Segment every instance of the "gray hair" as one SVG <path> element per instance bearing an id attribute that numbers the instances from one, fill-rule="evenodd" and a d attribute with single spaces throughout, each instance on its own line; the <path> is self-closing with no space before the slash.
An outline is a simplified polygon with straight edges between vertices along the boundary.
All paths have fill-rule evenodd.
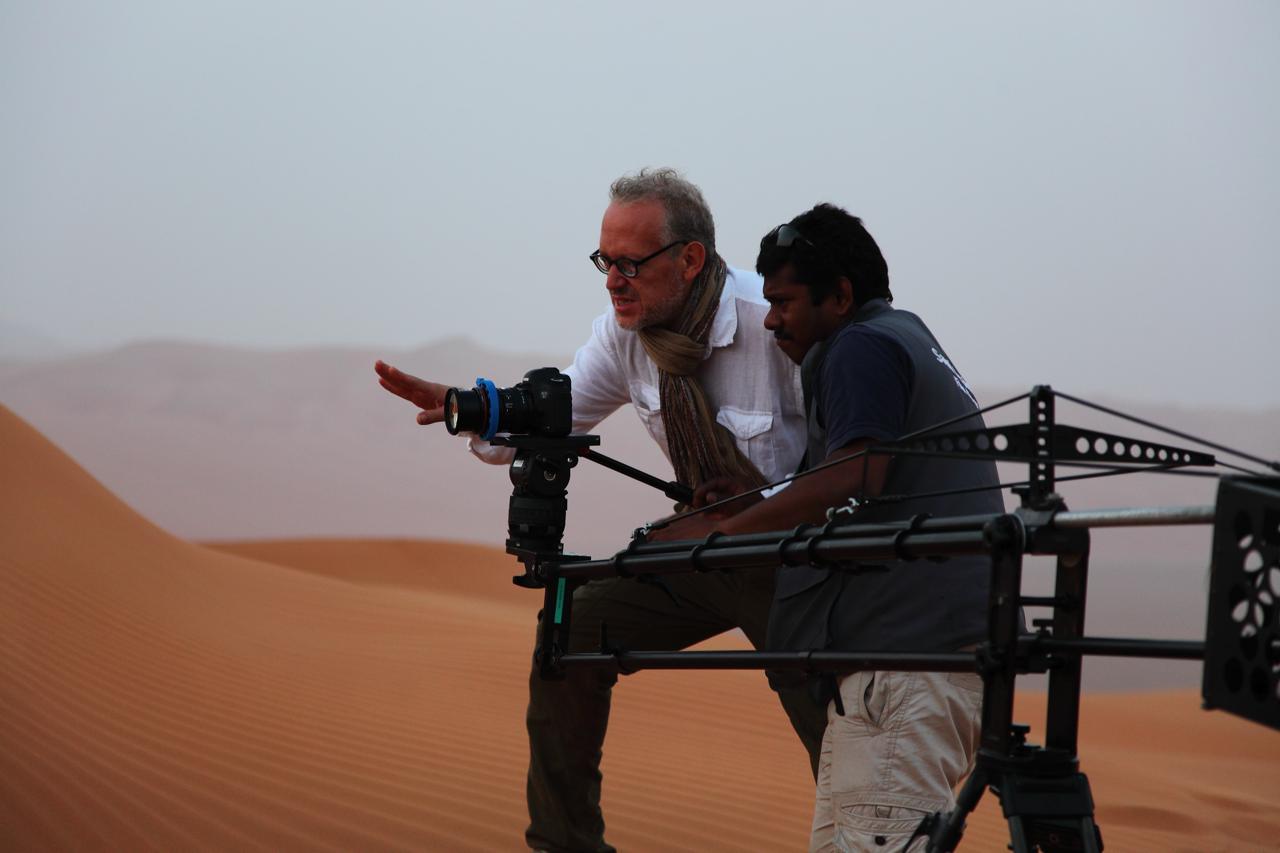
<path id="1" fill-rule="evenodd" d="M 702 242 L 710 256 L 715 256 L 715 229 L 713 217 L 700 189 L 672 168 L 644 169 L 634 174 L 621 176 L 610 187 L 610 202 L 632 203 L 656 199 L 663 205 L 666 215 L 664 243 L 680 240 Z"/>

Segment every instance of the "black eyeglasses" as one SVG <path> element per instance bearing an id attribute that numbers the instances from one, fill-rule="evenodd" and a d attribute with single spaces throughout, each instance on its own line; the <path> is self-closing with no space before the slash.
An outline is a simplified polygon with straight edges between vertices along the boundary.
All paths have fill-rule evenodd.
<path id="1" fill-rule="evenodd" d="M 620 274 L 627 278 L 634 278 L 638 273 L 640 266 L 673 247 L 691 242 L 687 240 L 677 240 L 638 260 L 624 257 L 614 259 L 602 254 L 598 249 L 588 257 L 600 272 L 607 273 L 611 268 L 616 267 Z"/>

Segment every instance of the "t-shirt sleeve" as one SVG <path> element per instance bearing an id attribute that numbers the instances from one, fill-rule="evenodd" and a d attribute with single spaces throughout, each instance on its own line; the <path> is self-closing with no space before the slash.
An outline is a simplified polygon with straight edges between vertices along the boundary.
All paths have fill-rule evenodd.
<path id="1" fill-rule="evenodd" d="M 842 331 L 829 350 L 823 365 L 819 394 L 820 414 L 827 429 L 827 455 L 859 439 L 894 440 L 904 434 L 908 408 L 914 376 L 909 355 L 899 342 L 887 334 L 860 326 L 852 326 Z"/>

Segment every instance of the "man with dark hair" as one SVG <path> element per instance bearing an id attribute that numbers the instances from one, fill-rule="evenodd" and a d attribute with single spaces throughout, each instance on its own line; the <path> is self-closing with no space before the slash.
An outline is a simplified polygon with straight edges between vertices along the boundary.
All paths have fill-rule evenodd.
<path id="1" fill-rule="evenodd" d="M 759 485 L 792 472 L 804 451 L 806 425 L 797 369 L 773 344 L 763 325 L 767 309 L 756 274 L 729 268 L 716 251 L 714 221 L 700 190 L 671 169 L 659 169 L 622 177 L 613 183 L 592 263 L 602 273 L 613 307 L 595 320 L 591 336 L 565 371 L 572 380 L 574 433 L 587 432 L 621 405 L 632 403 L 650 434 L 670 459 L 678 481 L 693 487 L 722 478 Z M 615 675 L 602 669 L 567 668 L 564 681 L 546 681 L 533 671 L 527 720 L 531 752 L 527 791 L 531 822 L 525 838 L 531 848 L 553 851 L 608 851 L 600 805 L 600 763 Z M 624 579 L 591 582 L 575 590 L 570 651 L 594 651 L 605 623 L 611 640 L 629 649 L 677 650 L 736 627 L 757 647 L 763 646 L 774 588 L 774 572 L 701 573 L 667 579 L 666 588 Z M 380 361 L 375 367 L 383 387 L 419 406 L 418 423 L 440 422 L 446 385 L 420 380 Z M 779 691 L 782 703 L 815 768 L 826 722 L 823 707 L 801 686 Z M 511 452 L 471 437 L 471 451 L 489 463 L 509 463 Z"/>
<path id="2" fill-rule="evenodd" d="M 858 455 L 871 445 L 968 414 L 953 429 L 982 428 L 975 396 L 927 327 L 916 315 L 892 307 L 886 262 L 860 220 L 834 205 L 822 204 L 771 231 L 762 241 L 757 263 L 770 309 L 764 321 L 782 350 L 801 367 L 809 425 L 807 467 Z M 901 850 L 924 815 L 953 807 L 953 789 L 970 769 L 979 738 L 982 681 L 976 674 L 859 671 L 810 685 L 831 701 L 819 772 L 810 850 Z M 983 639 L 990 562 L 982 557 L 960 557 L 941 562 L 903 562 L 854 573 L 799 567 L 780 569 L 767 642 L 772 649 L 868 651 L 955 651 Z M 726 518 L 677 521 L 661 538 L 691 538 L 716 530 L 729 534 L 776 530 L 824 520 L 827 508 L 893 494 L 893 502 L 863 504 L 852 517 L 861 522 L 907 519 L 921 513 L 946 516 L 1003 512 L 999 491 L 924 497 L 924 493 L 995 487 L 994 462 L 866 454 L 796 481 L 768 500 L 758 500 Z M 704 484 L 695 502 L 707 502 L 744 490 L 745 483 L 721 480 Z M 775 686 L 787 680 L 775 673 Z"/>

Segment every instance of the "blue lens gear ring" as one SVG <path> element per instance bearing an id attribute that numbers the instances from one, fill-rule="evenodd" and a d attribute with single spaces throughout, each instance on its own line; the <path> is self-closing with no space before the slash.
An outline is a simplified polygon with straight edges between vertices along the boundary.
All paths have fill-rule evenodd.
<path id="1" fill-rule="evenodd" d="M 494 382 L 479 376 L 476 381 L 476 387 L 485 391 L 488 401 L 488 421 L 485 432 L 480 436 L 486 441 L 496 436 L 499 418 L 498 411 L 499 402 L 497 389 Z"/>

